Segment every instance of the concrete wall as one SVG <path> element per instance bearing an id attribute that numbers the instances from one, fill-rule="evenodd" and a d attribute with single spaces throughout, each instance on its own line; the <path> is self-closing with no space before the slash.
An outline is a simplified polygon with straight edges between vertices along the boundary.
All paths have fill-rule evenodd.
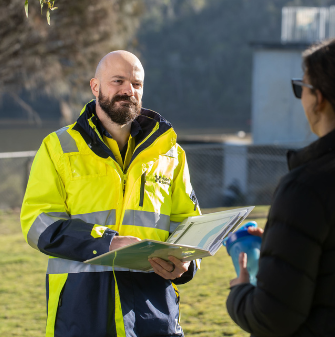
<path id="1" fill-rule="evenodd" d="M 302 77 L 301 58 L 301 49 L 264 49 L 254 49 L 252 92 L 252 128 L 253 140 L 255 144 L 280 144 L 302 142 L 310 142 L 317 138 L 311 132 L 300 101 L 294 97 L 291 86 L 290 79 L 296 77 Z"/>

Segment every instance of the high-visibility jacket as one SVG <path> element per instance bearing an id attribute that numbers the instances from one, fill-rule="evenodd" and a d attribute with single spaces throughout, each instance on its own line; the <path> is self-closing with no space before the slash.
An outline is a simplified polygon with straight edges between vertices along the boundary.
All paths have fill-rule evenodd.
<path id="1" fill-rule="evenodd" d="M 143 272 L 81 263 L 86 260 L 107 252 L 114 235 L 130 236 L 165 241 L 178 224 L 187 217 L 201 214 L 191 184 L 184 150 L 176 143 L 176 135 L 169 122 L 153 111 L 144 108 L 136 119 L 142 130 L 135 138 L 135 149 L 128 166 L 123 172 L 112 152 L 104 142 L 100 131 L 101 125 L 95 114 L 95 100 L 84 107 L 77 122 L 48 135 L 44 140 L 34 160 L 21 212 L 22 229 L 27 242 L 34 248 L 50 256 L 47 271 L 47 337 L 56 336 L 68 337 L 145 336 L 183 336 L 179 322 L 179 297 L 175 285 L 152 272 Z M 192 261 L 189 269 L 181 278 L 174 280 L 175 284 L 188 282 L 197 270 L 196 262 Z"/>

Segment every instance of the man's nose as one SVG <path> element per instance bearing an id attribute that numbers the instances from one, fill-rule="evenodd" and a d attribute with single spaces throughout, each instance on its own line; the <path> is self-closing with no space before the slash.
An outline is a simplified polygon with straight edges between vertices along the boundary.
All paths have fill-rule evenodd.
<path id="1" fill-rule="evenodd" d="M 125 94 L 129 96 L 134 96 L 134 91 L 135 93 L 133 85 L 130 83 L 129 83 L 125 85 L 123 89 L 123 94 Z"/>

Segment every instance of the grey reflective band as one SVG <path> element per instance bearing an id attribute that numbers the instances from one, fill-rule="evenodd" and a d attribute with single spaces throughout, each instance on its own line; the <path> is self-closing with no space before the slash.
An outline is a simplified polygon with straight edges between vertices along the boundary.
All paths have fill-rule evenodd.
<path id="1" fill-rule="evenodd" d="M 171 221 L 170 224 L 170 228 L 169 230 L 170 234 L 176 229 L 181 222 L 175 222 Z"/>
<path id="2" fill-rule="evenodd" d="M 169 157 L 178 158 L 178 154 L 176 146 L 174 146 L 165 154 L 164 155 Z"/>
<path id="3" fill-rule="evenodd" d="M 131 210 L 126 210 L 123 218 L 122 225 L 128 225 L 153 228 L 169 231 L 170 225 L 170 216 L 162 214 L 151 212 Z"/>
<path id="4" fill-rule="evenodd" d="M 69 215 L 67 213 L 57 212 L 52 212 L 48 213 L 41 213 L 35 220 L 30 228 L 27 236 L 27 240 L 30 246 L 38 250 L 38 246 L 37 246 L 40 235 L 44 232 L 46 228 L 47 228 L 55 222 L 59 220 L 65 219 L 66 220 L 70 219 Z"/>
<path id="5" fill-rule="evenodd" d="M 27 238 L 28 242 L 33 248 L 38 249 L 38 241 L 40 236 L 44 231 L 48 227 L 57 221 L 62 220 L 79 219 L 85 222 L 93 224 L 97 224 L 103 226 L 108 226 L 115 225 L 116 219 L 116 213 L 115 209 L 104 211 L 73 215 L 70 216 L 66 213 L 58 212 L 42 213 L 36 218 L 31 227 L 28 233 Z"/>
<path id="6" fill-rule="evenodd" d="M 132 270 L 125 268 L 104 266 L 88 264 L 81 262 L 69 260 L 58 258 L 49 258 L 48 265 L 47 274 L 55 274 L 78 273 L 83 273 L 104 272 L 108 272 L 117 271 L 121 271 L 150 273 L 154 271 L 145 272 L 140 270 Z"/>
<path id="7" fill-rule="evenodd" d="M 95 212 L 84 214 L 71 215 L 71 219 L 80 219 L 88 223 L 101 225 L 102 226 L 108 226 L 115 225 L 116 221 L 116 213 L 115 209 L 111 209 L 113 210 L 110 210 Z"/>
<path id="8" fill-rule="evenodd" d="M 57 135 L 59 139 L 62 149 L 64 153 L 79 152 L 75 141 L 67 131 L 68 129 L 68 127 L 64 127 L 55 132 Z"/>

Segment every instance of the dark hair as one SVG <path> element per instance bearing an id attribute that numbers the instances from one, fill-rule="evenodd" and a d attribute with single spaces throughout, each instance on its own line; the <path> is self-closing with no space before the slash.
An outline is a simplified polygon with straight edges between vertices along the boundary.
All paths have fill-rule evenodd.
<path id="1" fill-rule="evenodd" d="M 320 90 L 323 96 L 328 100 L 332 107 L 335 113 L 335 39 L 330 39 L 313 45 L 303 52 L 302 56 L 303 58 L 303 64 L 302 64 L 304 73 L 308 76 L 311 85 L 316 89 Z"/>

